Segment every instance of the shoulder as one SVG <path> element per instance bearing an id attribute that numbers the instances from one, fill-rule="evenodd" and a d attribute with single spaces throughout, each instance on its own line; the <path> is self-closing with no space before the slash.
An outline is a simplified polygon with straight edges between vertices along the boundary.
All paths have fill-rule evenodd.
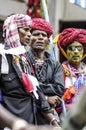
<path id="1" fill-rule="evenodd" d="M 49 65 L 49 67 L 50 65 L 52 69 L 53 68 L 55 70 L 62 69 L 62 65 L 58 59 L 56 59 L 54 60 L 49 52 L 44 52 L 46 53 L 47 61 Z"/>

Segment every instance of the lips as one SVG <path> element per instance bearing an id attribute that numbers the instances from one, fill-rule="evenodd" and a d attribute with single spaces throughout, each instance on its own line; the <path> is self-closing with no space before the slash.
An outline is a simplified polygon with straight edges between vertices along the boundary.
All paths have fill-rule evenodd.
<path id="1" fill-rule="evenodd" d="M 36 42 L 36 45 L 39 46 L 43 45 L 45 43 L 41 42 Z"/>
<path id="2" fill-rule="evenodd" d="M 30 40 L 30 38 L 26 38 L 26 39 L 27 44 Z"/>
<path id="3" fill-rule="evenodd" d="M 74 60 L 75 59 L 79 58 L 79 56 L 73 56 Z"/>

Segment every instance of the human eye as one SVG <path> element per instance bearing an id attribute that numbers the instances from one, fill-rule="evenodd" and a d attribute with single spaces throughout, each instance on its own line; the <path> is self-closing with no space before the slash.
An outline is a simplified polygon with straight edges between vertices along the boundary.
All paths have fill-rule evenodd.
<path id="1" fill-rule="evenodd" d="M 40 33 L 34 33 L 31 35 L 36 36 L 40 35 L 38 34 Z"/>
<path id="2" fill-rule="evenodd" d="M 70 46 L 69 45 L 68 50 L 73 51 L 75 50 L 75 47 L 74 46 Z"/>
<path id="3" fill-rule="evenodd" d="M 24 32 L 25 30 L 26 32 L 31 30 L 29 29 L 31 28 L 24 28 Z"/>
<path id="4" fill-rule="evenodd" d="M 79 51 L 83 49 L 83 47 L 81 46 L 77 46 L 77 48 Z"/>
<path id="5" fill-rule="evenodd" d="M 47 34 L 42 34 L 43 37 L 47 37 Z"/>

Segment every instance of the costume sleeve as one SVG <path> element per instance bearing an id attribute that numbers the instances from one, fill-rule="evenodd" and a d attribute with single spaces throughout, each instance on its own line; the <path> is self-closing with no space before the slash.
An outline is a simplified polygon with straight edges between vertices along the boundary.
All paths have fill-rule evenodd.
<path id="1" fill-rule="evenodd" d="M 65 90 L 64 85 L 64 77 L 61 63 L 57 61 L 58 62 L 54 62 L 51 67 L 52 70 L 52 74 L 48 72 L 47 71 L 48 75 L 51 75 L 51 80 L 46 82 L 49 82 L 47 83 L 41 83 L 40 81 L 40 86 L 42 89 L 45 95 L 49 95 L 52 96 L 57 95 L 61 97 L 62 97 L 63 94 Z"/>

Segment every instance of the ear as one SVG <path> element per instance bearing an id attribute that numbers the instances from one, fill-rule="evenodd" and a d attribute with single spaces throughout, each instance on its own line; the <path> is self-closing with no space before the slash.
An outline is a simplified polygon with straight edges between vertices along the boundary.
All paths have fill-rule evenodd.
<path id="1" fill-rule="evenodd" d="M 50 39 L 48 37 L 48 41 L 47 46 L 50 42 Z"/>

